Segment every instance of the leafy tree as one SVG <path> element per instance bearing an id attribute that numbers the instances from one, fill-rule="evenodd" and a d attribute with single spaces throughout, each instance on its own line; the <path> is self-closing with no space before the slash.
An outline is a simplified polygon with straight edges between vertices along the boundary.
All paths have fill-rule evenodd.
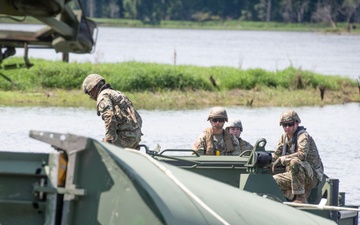
<path id="1" fill-rule="evenodd" d="M 351 18 L 354 14 L 355 13 L 357 8 L 359 8 L 360 4 L 360 0 L 345 0 L 341 5 L 340 10 L 339 8 L 340 13 L 346 17 L 346 21 L 348 25 L 348 31 L 350 32 L 352 28 L 351 23 Z"/>
<path id="2" fill-rule="evenodd" d="M 331 24 L 333 28 L 336 28 L 337 27 L 336 23 L 337 23 L 336 19 L 338 15 L 339 14 L 337 8 L 338 10 L 339 6 L 336 1 L 332 0 L 326 0 L 323 2 L 318 2 L 316 10 L 313 14 L 312 17 L 313 21 L 318 22 L 322 22 L 326 23 Z"/>
<path id="3" fill-rule="evenodd" d="M 291 22 L 289 23 L 298 22 L 303 22 L 303 17 L 305 12 L 308 8 L 308 6 L 310 2 L 309 0 L 283 0 L 281 4 L 283 9 L 282 12 L 284 22 Z"/>
<path id="4" fill-rule="evenodd" d="M 125 18 L 130 19 L 137 19 L 137 13 L 138 15 L 137 9 L 137 5 L 140 4 L 141 0 L 123 0 L 124 16 Z"/>
<path id="5" fill-rule="evenodd" d="M 163 20 L 193 20 L 197 21 L 212 20 L 224 20 L 235 19 L 251 21 L 270 21 L 296 23 L 305 22 L 327 23 L 336 28 L 336 21 L 347 22 L 349 31 L 351 30 L 353 23 L 360 23 L 360 0 L 254 0 L 250 1 L 238 0 L 149 0 L 80 0 L 82 7 L 85 11 L 85 15 L 89 17 L 99 17 L 122 18 L 140 20 L 144 23 L 154 24 L 158 24 Z M 74 3 L 75 8 L 81 8 Z"/>
<path id="6" fill-rule="evenodd" d="M 260 0 L 260 2 L 254 5 L 254 9 L 257 11 L 258 18 L 262 21 L 266 21 L 267 19 L 267 6 L 268 0 Z"/>
<path id="7" fill-rule="evenodd" d="M 155 24 L 159 24 L 161 20 L 163 9 L 162 11 L 163 1 L 161 0 L 139 0 L 139 4 L 136 5 L 137 9 L 137 19 L 138 19 L 145 23 Z"/>

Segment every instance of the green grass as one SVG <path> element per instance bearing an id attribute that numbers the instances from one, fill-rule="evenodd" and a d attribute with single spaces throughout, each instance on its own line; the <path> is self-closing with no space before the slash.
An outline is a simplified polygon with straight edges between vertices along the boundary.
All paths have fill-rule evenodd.
<path id="1" fill-rule="evenodd" d="M 337 104 L 347 102 L 360 102 L 360 98 L 357 81 L 346 77 L 323 75 L 292 67 L 274 72 L 267 71 L 262 69 L 252 69 L 244 70 L 231 67 L 217 66 L 213 67 L 187 66 L 183 65 L 179 66 L 164 64 L 132 62 L 93 64 L 89 63 L 66 63 L 59 61 L 51 61 L 30 58 L 30 61 L 35 65 L 29 69 L 1 70 L 12 82 L 0 77 L 0 105 L 33 105 L 56 106 L 75 106 L 92 107 L 94 104 L 89 97 L 81 93 L 81 86 L 83 81 L 88 74 L 95 73 L 101 74 L 112 87 L 125 93 L 141 108 L 150 109 L 199 108 L 218 104 L 225 105 L 272 106 L 294 106 L 332 104 Z M 319 87 L 324 87 L 327 92 L 323 101 L 319 98 Z M 6 59 L 6 63 L 22 63 L 22 58 L 14 58 Z M 215 87 L 210 80 L 210 75 L 214 78 L 216 85 Z"/>
<path id="2" fill-rule="evenodd" d="M 187 65 L 182 65 L 176 66 L 167 64 L 145 63 L 132 61 L 119 63 L 110 63 L 94 64 L 89 62 L 85 63 L 67 63 L 59 61 L 50 61 L 33 58 L 29 60 L 35 65 L 29 69 L 24 68 L 13 70 L 3 70 L 6 75 L 14 82 L 11 83 L 4 79 L 0 79 L 0 88 L 3 90 L 17 90 L 21 91 L 48 88 L 67 89 L 67 90 L 80 88 L 82 82 L 87 75 L 91 73 L 96 73 L 100 74 L 116 89 L 133 92 L 150 91 L 154 92 L 166 90 L 203 90 L 207 91 L 241 89 L 250 90 L 256 87 L 284 88 L 294 90 L 298 89 L 315 88 L 322 86 L 329 90 L 340 90 L 344 84 L 355 87 L 357 84 L 355 80 L 338 76 L 328 76 L 315 73 L 297 68 L 291 67 L 273 72 L 260 69 L 252 69 L 244 70 L 232 67 L 218 66 L 206 67 Z M 16 57 L 6 60 L 7 64 L 23 62 L 21 58 Z M 217 87 L 213 86 L 210 80 L 210 75 L 216 80 Z"/>

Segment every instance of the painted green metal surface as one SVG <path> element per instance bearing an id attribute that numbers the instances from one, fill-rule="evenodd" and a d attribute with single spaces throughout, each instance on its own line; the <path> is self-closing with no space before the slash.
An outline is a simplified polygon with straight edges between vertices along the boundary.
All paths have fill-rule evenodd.
<path id="1" fill-rule="evenodd" d="M 44 186 L 46 182 L 48 186 L 53 186 L 52 182 L 56 182 L 57 176 L 53 177 L 54 173 L 53 167 L 57 169 L 57 152 L 51 153 L 28 153 L 0 152 L 0 224 L 54 224 L 55 219 L 56 195 L 52 194 L 45 196 L 45 194 L 40 192 L 34 192 L 33 189 L 34 185 Z"/>
<path id="2" fill-rule="evenodd" d="M 175 154 L 180 151 L 175 149 L 169 150 L 162 151 L 173 154 L 165 155 L 149 151 L 153 156 L 159 160 L 187 170 L 216 180 L 228 184 L 237 188 L 281 202 L 287 201 L 276 183 L 272 177 L 271 164 L 271 152 L 265 150 L 266 140 L 261 138 L 255 145 L 253 150 L 244 154 L 240 157 L 236 156 L 206 156 L 194 154 L 189 154 L 186 156 L 179 154 Z M 349 206 L 345 204 L 345 193 L 339 192 L 339 180 L 327 177 L 325 174 L 323 180 L 316 188 L 312 190 L 311 194 L 308 199 L 309 203 L 313 205 L 304 207 L 299 207 L 299 209 L 310 212 L 316 215 L 332 220 L 338 224 L 358 224 L 358 206 Z M 330 208 L 319 210 L 318 205 L 322 199 L 326 199 L 326 205 Z M 332 210 L 332 207 L 338 207 L 345 206 L 345 209 Z M 349 208 L 356 208 L 357 211 L 348 212 Z M 285 170 L 280 168 L 275 171 L 277 173 L 282 172 Z M 183 149 L 181 152 L 187 151 Z M 310 206 L 314 209 L 309 209 Z"/>
<path id="3" fill-rule="evenodd" d="M 12 214 L 5 213 L 1 214 L 0 219 L 1 224 L 33 224 L 208 224 L 334 224 L 334 222 L 304 211 L 293 208 L 232 186 L 160 161 L 149 155 L 130 149 L 122 149 L 112 145 L 99 142 L 92 139 L 74 135 L 32 131 L 30 137 L 46 142 L 58 150 L 66 152 L 68 160 L 66 181 L 64 187 L 57 187 L 57 174 L 51 173 L 51 167 L 57 166 L 48 154 L 26 153 L 16 153 L 0 152 L 0 157 L 6 166 L 0 167 L 1 195 L 1 205 L 0 212 L 5 209 L 13 210 L 11 198 L 21 201 L 27 201 L 32 203 L 20 208 Z M 48 198 L 56 193 L 56 205 L 53 199 Z M 17 158 L 16 164 L 10 162 L 12 158 Z M 20 220 L 14 220 L 15 213 Z M 50 201 L 54 208 L 48 207 Z M 41 181 L 45 177 L 45 182 Z"/>

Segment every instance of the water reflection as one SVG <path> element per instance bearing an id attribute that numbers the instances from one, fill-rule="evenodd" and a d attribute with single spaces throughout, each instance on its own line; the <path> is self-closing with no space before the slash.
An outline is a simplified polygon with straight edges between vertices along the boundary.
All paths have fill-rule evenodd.
<path id="1" fill-rule="evenodd" d="M 296 109 L 304 125 L 315 140 L 324 163 L 326 175 L 340 179 L 340 191 L 347 192 L 347 203 L 359 205 L 360 201 L 360 181 L 357 177 L 357 171 L 360 171 L 360 148 L 358 144 L 360 131 L 360 106 L 359 103 L 319 107 L 301 107 Z M 1 120 L 0 125 L 0 150 L 15 151 L 52 151 L 50 146 L 28 137 L 29 130 L 39 130 L 56 132 L 73 133 L 101 140 L 104 132 L 103 123 L 94 110 L 88 110 L 81 108 L 59 108 L 53 107 L 49 108 L 33 107 L 0 107 Z M 143 129 L 144 134 L 142 143 L 154 149 L 158 143 L 163 149 L 170 148 L 190 148 L 195 139 L 210 123 L 206 120 L 210 108 L 198 110 L 170 111 L 155 111 L 139 110 L 144 120 Z M 259 108 L 227 107 L 228 117 L 241 119 L 244 127 L 242 137 L 253 144 L 260 138 L 267 138 L 267 149 L 274 149 L 278 139 L 282 133 L 282 129 L 279 125 L 279 118 L 281 113 L 286 108 L 278 107 Z"/>

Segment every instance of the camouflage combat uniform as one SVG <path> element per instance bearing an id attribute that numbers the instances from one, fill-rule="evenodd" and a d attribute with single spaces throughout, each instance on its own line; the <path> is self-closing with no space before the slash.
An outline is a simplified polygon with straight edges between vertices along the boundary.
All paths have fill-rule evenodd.
<path id="1" fill-rule="evenodd" d="M 119 91 L 114 90 L 110 88 L 104 88 L 99 94 L 97 98 L 97 107 L 98 115 L 101 116 L 105 123 L 105 134 L 104 141 L 109 142 L 121 147 L 136 148 L 141 140 L 141 134 L 142 120 L 140 116 L 133 106 L 131 101 L 124 94 Z"/>
<path id="2" fill-rule="evenodd" d="M 312 137 L 308 133 L 304 127 L 299 126 L 292 138 L 288 141 L 287 135 L 283 134 L 279 140 L 278 145 L 274 153 L 274 160 L 283 155 L 285 155 L 285 160 L 282 164 L 286 166 L 286 172 L 274 175 L 273 177 L 278 184 L 280 188 L 288 199 L 292 199 L 292 195 L 306 194 L 308 197 L 311 191 L 322 179 L 324 171 L 321 159 L 314 141 Z"/>
<path id="3" fill-rule="evenodd" d="M 215 155 L 217 150 L 220 151 L 220 155 L 240 155 L 240 147 L 238 139 L 233 135 L 232 135 L 225 130 L 223 128 L 223 133 L 221 134 L 216 135 L 212 134 L 212 130 L 211 128 L 207 128 L 198 138 L 195 142 L 193 146 L 193 149 L 197 151 L 200 154 L 205 155 L 203 154 L 210 155 Z"/>
<path id="4" fill-rule="evenodd" d="M 253 146 L 248 142 L 244 140 L 239 137 L 240 138 L 237 138 L 239 142 L 240 148 L 240 152 L 243 152 L 247 150 L 252 150 L 253 148 Z"/>
<path id="5" fill-rule="evenodd" d="M 225 129 L 227 132 L 231 133 L 230 129 L 232 128 L 236 128 L 241 131 L 240 132 L 239 134 L 232 133 L 237 138 L 239 142 L 240 150 L 241 153 L 247 150 L 252 150 L 253 148 L 253 146 L 248 142 L 244 140 L 240 137 L 241 133 L 242 132 L 243 132 L 243 128 L 241 120 L 237 119 L 233 119 L 229 121 Z M 238 135 L 240 136 L 237 136 Z"/>

